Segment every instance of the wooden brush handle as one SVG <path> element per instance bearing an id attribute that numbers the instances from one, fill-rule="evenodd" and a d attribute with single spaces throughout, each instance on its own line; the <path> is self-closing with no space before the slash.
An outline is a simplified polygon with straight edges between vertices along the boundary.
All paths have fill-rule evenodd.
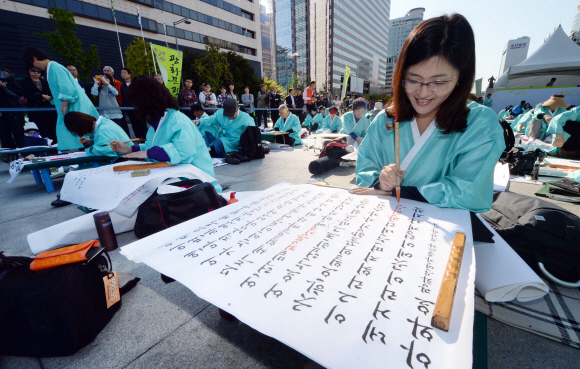
<path id="1" fill-rule="evenodd" d="M 113 168 L 114 172 L 127 171 L 132 170 L 145 169 L 160 168 L 165 167 L 169 167 L 173 166 L 171 165 L 166 162 L 153 162 L 155 163 L 140 164 L 120 165 Z"/>

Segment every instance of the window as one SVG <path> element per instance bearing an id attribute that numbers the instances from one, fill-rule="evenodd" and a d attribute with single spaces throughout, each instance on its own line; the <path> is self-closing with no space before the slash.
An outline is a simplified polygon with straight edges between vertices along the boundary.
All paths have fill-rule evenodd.
<path id="1" fill-rule="evenodd" d="M 125 24 L 126 22 L 125 17 L 126 13 L 117 11 L 115 13 L 117 23 L 121 24 Z"/>
<path id="2" fill-rule="evenodd" d="M 162 0 L 154 0 L 154 2 L 155 8 L 160 9 L 164 9 L 164 3 L 163 5 L 164 1 Z"/>
<path id="3" fill-rule="evenodd" d="M 172 36 L 174 37 L 175 35 L 175 28 L 172 26 L 168 26 L 166 27 L 167 29 L 167 35 Z"/>
<path id="4" fill-rule="evenodd" d="M 190 31 L 185 30 L 184 33 L 185 39 L 192 41 L 193 41 L 193 33 Z"/>
<path id="5" fill-rule="evenodd" d="M 193 33 L 193 41 L 200 43 L 202 43 L 201 35 L 197 33 Z"/>
<path id="6" fill-rule="evenodd" d="M 181 15 L 181 8 L 180 6 L 176 4 L 172 4 L 172 11 L 174 14 Z"/>
<path id="7" fill-rule="evenodd" d="M 97 7 L 94 5 L 86 3 L 84 3 L 82 4 L 83 8 L 83 13 L 87 16 L 95 18 L 98 18 L 98 14 Z"/>
<path id="8" fill-rule="evenodd" d="M 104 20 L 113 21 L 112 12 L 111 14 L 111 9 L 106 8 L 98 6 L 97 5 L 98 17 L 99 18 Z"/>
<path id="9" fill-rule="evenodd" d="M 194 20 L 198 20 L 197 12 L 193 10 L 190 10 L 189 13 L 189 19 Z"/>
<path id="10" fill-rule="evenodd" d="M 68 10 L 77 14 L 83 14 L 82 4 L 78 1 L 74 0 L 66 0 L 67 4 Z"/>
<path id="11" fill-rule="evenodd" d="M 163 10 L 168 12 L 172 12 L 172 3 L 165 1 L 163 3 Z"/>
<path id="12" fill-rule="evenodd" d="M 180 38 L 185 38 L 185 34 L 183 29 L 179 28 L 175 28 L 176 34 L 177 37 Z"/>
<path id="13" fill-rule="evenodd" d="M 184 17 L 190 18 L 189 17 L 190 10 L 188 8 L 182 7 L 181 8 L 181 15 Z"/>
<path id="14" fill-rule="evenodd" d="M 153 20 L 149 19 L 148 21 L 149 25 L 149 29 L 153 31 L 157 31 L 157 23 Z"/>
<path id="15" fill-rule="evenodd" d="M 219 20 L 219 27 L 223 29 L 226 29 L 226 25 L 224 21 L 223 20 Z"/>
<path id="16" fill-rule="evenodd" d="M 161 23 L 157 23 L 157 32 L 161 34 L 164 34 L 165 33 L 163 24 Z"/>
<path id="17" fill-rule="evenodd" d="M 212 17 L 212 25 L 216 27 L 219 27 L 219 21 L 218 19 L 214 17 L 213 19 Z"/>
<path id="18" fill-rule="evenodd" d="M 224 4 L 223 0 L 217 0 L 216 5 L 218 6 L 216 7 L 223 8 L 224 8 Z"/>
<path id="19" fill-rule="evenodd" d="M 67 10 L 66 1 L 67 0 L 55 0 L 55 3 L 56 7 Z M 31 2 L 26 2 L 29 3 Z"/>
<path id="20" fill-rule="evenodd" d="M 126 14 L 125 19 L 126 24 L 134 27 L 138 27 L 138 23 L 137 16 L 135 15 L 130 14 Z"/>
<path id="21" fill-rule="evenodd" d="M 49 3 L 48 0 L 32 0 L 32 3 L 33 5 L 47 8 L 49 7 Z"/>

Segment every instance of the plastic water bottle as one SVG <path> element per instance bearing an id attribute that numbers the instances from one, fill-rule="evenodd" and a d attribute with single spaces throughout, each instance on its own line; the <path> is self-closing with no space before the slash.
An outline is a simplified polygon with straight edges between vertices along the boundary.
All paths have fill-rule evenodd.
<path id="1" fill-rule="evenodd" d="M 537 157 L 533 167 L 532 176 L 532 180 L 536 181 L 538 180 L 540 164 L 539 159 L 539 157 Z"/>

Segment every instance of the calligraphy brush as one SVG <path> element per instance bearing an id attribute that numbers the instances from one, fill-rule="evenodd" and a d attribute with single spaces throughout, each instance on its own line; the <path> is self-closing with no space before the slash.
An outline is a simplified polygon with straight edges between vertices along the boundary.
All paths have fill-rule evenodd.
<path id="1" fill-rule="evenodd" d="M 396 174 L 397 178 L 396 183 L 396 196 L 399 203 L 400 201 L 400 197 L 401 187 L 400 189 L 401 180 L 399 175 L 400 171 L 400 145 L 399 126 L 399 122 L 398 117 L 399 116 L 395 115 L 394 127 L 395 131 L 395 154 L 396 168 L 397 172 Z"/>
<path id="2" fill-rule="evenodd" d="M 134 139 L 127 140 L 123 141 L 119 141 L 122 143 L 130 142 L 141 141 L 141 139 L 140 138 L 136 138 Z M 105 145 L 100 145 L 103 146 L 109 146 L 112 144 L 110 143 L 109 143 Z"/>

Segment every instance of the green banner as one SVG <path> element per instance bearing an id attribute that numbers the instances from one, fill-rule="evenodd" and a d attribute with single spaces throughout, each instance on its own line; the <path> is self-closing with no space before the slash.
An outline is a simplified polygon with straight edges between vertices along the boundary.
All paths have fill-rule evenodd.
<path id="1" fill-rule="evenodd" d="M 475 94 L 477 97 L 481 97 L 482 89 L 482 78 L 475 80 L 475 87 L 476 91 Z"/>
<path id="2" fill-rule="evenodd" d="M 344 78 L 342 95 L 341 100 L 343 100 L 346 95 L 347 85 L 348 87 L 348 82 L 350 75 L 350 69 L 347 65 L 346 68 L 346 70 Z"/>
<path id="3" fill-rule="evenodd" d="M 180 83 L 182 71 L 182 65 L 183 53 L 180 51 L 157 45 L 151 44 L 155 56 L 155 60 L 166 87 L 167 87 L 173 96 L 177 97 L 180 91 Z"/>

